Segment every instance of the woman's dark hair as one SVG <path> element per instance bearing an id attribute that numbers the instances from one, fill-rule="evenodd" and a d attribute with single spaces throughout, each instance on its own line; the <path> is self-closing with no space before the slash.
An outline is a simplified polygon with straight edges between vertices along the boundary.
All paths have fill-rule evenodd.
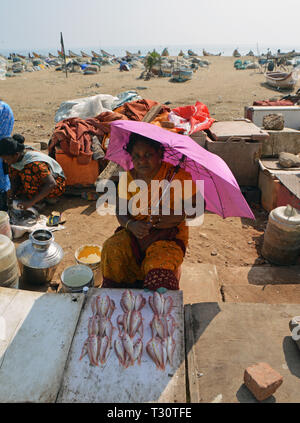
<path id="1" fill-rule="evenodd" d="M 0 156 L 5 155 L 15 155 L 16 153 L 23 152 L 25 148 L 24 143 L 25 139 L 22 135 L 18 134 L 15 134 L 11 137 L 7 137 L 0 140 Z"/>
<path id="2" fill-rule="evenodd" d="M 161 156 L 163 159 L 164 152 L 165 150 L 162 144 L 154 140 L 136 133 L 132 133 L 130 134 L 128 143 L 123 147 L 125 151 L 131 155 L 134 145 L 138 142 L 142 142 L 150 146 L 157 152 L 161 152 Z"/>

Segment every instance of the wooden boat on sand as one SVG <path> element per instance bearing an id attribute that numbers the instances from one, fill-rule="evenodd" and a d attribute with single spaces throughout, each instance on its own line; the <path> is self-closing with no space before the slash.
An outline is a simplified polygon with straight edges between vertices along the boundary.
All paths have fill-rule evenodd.
<path id="1" fill-rule="evenodd" d="M 172 71 L 172 80 L 178 82 L 184 82 L 188 80 L 191 80 L 193 75 L 193 71 L 188 69 L 181 68 L 177 68 Z"/>
<path id="2" fill-rule="evenodd" d="M 88 54 L 83 51 L 81 51 L 81 53 L 82 57 L 87 58 L 92 58 L 92 56 Z"/>
<path id="3" fill-rule="evenodd" d="M 94 58 L 101 58 L 101 55 L 95 52 L 96 51 L 91 51 L 92 54 Z"/>
<path id="4" fill-rule="evenodd" d="M 80 57 L 79 56 L 79 55 L 75 53 L 70 50 L 69 51 L 69 57 L 74 58 Z"/>
<path id="5" fill-rule="evenodd" d="M 108 57 L 113 57 L 115 56 L 101 49 L 101 54 L 102 52 L 103 57 L 110 58 Z"/>
<path id="6" fill-rule="evenodd" d="M 267 72 L 266 74 L 265 72 L 266 83 L 270 86 L 274 87 L 278 89 L 293 89 L 296 84 L 297 80 L 297 74 L 294 72 L 287 73 L 285 72 Z"/>
<path id="7" fill-rule="evenodd" d="M 221 56 L 221 52 L 217 54 L 213 54 L 208 52 L 204 49 L 203 50 L 203 56 Z"/>

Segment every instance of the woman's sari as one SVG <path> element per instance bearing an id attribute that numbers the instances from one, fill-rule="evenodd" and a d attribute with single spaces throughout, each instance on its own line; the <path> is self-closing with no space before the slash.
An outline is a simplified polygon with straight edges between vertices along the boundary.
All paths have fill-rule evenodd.
<path id="1" fill-rule="evenodd" d="M 119 228 L 114 235 L 104 242 L 102 251 L 101 265 L 103 277 L 103 287 L 111 287 L 125 284 L 132 285 L 138 281 L 144 281 L 144 286 L 150 289 L 156 289 L 163 286 L 169 289 L 179 289 L 178 272 L 183 260 L 188 242 L 188 227 L 184 221 L 176 227 L 168 229 L 153 229 L 149 235 L 141 240 L 137 240 L 132 233 L 124 228 Z M 148 185 L 146 190 L 140 190 L 130 172 L 124 172 L 120 179 L 119 186 L 119 198 L 127 200 L 132 212 L 136 212 L 132 219 L 150 222 L 151 215 L 151 208 L 156 207 L 159 199 L 159 192 L 151 190 L 152 183 Z M 187 195 L 184 191 L 184 181 L 193 179 L 189 173 L 181 169 L 174 176 L 172 181 L 179 181 L 182 188 L 181 194 L 182 198 L 178 198 L 178 191 L 175 196 L 172 188 L 170 191 L 170 207 L 173 211 L 176 205 Z M 162 162 L 160 169 L 153 179 L 159 182 L 171 179 L 175 168 L 170 163 Z M 193 181 L 190 196 L 194 195 L 196 191 L 196 186 Z"/>

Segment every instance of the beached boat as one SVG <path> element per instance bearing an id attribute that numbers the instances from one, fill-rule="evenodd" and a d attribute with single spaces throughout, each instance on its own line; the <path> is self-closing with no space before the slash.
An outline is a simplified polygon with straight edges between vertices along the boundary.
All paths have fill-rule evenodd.
<path id="1" fill-rule="evenodd" d="M 191 56 L 199 56 L 197 54 L 190 49 L 188 51 L 188 55 Z"/>
<path id="2" fill-rule="evenodd" d="M 57 59 L 59 57 L 54 55 L 49 52 L 48 55 L 49 58 L 53 59 Z"/>
<path id="3" fill-rule="evenodd" d="M 236 57 L 241 57 L 241 55 L 236 48 L 233 52 L 233 56 Z"/>
<path id="4" fill-rule="evenodd" d="M 184 82 L 188 80 L 191 80 L 193 75 L 193 71 L 188 69 L 182 68 L 177 68 L 172 71 L 172 80 L 173 80 L 177 82 Z"/>
<path id="5" fill-rule="evenodd" d="M 274 87 L 278 89 L 293 89 L 297 81 L 297 73 L 293 72 L 288 73 L 284 72 L 267 72 L 266 74 L 265 72 L 266 83 L 270 86 Z"/>
<path id="6" fill-rule="evenodd" d="M 83 51 L 81 51 L 81 53 L 82 57 L 87 58 L 92 58 L 92 56 L 88 54 Z"/>
<path id="7" fill-rule="evenodd" d="M 96 58 L 101 58 L 102 56 L 94 51 L 91 51 L 93 57 Z"/>
<path id="8" fill-rule="evenodd" d="M 221 52 L 217 54 L 213 54 L 208 52 L 204 49 L 203 50 L 203 56 L 221 56 Z"/>
<path id="9" fill-rule="evenodd" d="M 103 57 L 108 57 L 106 58 L 113 57 L 115 56 L 101 49 L 101 54 L 102 52 Z"/>
<path id="10" fill-rule="evenodd" d="M 73 58 L 77 58 L 79 55 L 75 53 L 70 50 L 69 51 L 69 57 Z"/>
<path id="11" fill-rule="evenodd" d="M 167 57 L 168 55 L 169 57 L 169 53 L 167 48 L 164 48 L 164 49 L 161 54 L 161 56 Z"/>

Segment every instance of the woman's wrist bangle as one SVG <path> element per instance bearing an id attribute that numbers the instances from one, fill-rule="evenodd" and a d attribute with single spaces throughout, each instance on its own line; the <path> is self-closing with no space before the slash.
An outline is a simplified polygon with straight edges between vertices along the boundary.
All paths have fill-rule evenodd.
<path id="1" fill-rule="evenodd" d="M 129 229 L 128 228 L 129 223 L 133 220 L 129 218 L 126 223 L 125 225 L 125 229 Z"/>

